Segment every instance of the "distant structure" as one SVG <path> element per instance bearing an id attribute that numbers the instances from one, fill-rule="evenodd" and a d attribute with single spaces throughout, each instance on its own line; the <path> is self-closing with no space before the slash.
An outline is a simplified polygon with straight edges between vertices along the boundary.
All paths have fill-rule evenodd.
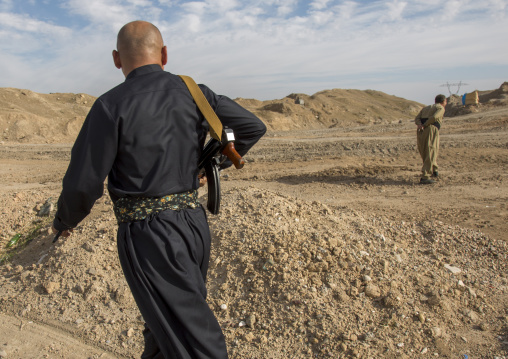
<path id="1" fill-rule="evenodd" d="M 459 83 L 453 83 L 451 84 L 447 82 L 446 84 L 440 85 L 440 87 L 447 87 L 449 92 L 450 96 L 452 95 L 451 88 L 453 86 L 457 86 L 457 92 L 456 90 L 455 94 L 458 94 L 461 86 L 466 86 L 469 84 L 463 83 L 461 82 L 463 81 L 459 81 Z"/>

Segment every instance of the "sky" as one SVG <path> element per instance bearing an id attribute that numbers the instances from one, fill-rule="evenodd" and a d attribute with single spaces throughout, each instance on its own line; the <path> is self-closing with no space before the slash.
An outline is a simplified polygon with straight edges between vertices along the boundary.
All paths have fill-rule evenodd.
<path id="1" fill-rule="evenodd" d="M 116 48 L 116 35 L 123 25 L 134 20 L 150 21 L 161 30 L 169 57 L 165 71 L 190 76 L 222 95 L 263 100 L 280 99 L 292 93 L 312 94 L 329 89 L 372 89 L 425 104 L 432 103 L 437 94 L 461 94 L 477 90 L 494 90 L 508 79 L 508 0 L 372 0 L 318 0 L 310 1 L 288 0 L 0 0 L 0 87 L 13 87 L 43 93 L 61 92 L 82 93 L 98 96 L 125 80 L 122 72 L 114 67 L 111 52 Z"/>

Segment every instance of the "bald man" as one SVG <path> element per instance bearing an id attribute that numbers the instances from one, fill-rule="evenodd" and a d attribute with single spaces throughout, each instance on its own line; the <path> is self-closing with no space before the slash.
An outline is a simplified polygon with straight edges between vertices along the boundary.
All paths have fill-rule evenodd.
<path id="1" fill-rule="evenodd" d="M 113 58 L 115 66 L 121 69 L 126 78 L 124 82 L 99 97 L 93 105 L 73 146 L 70 163 L 64 178 L 52 229 L 66 238 L 89 213 L 96 200 L 103 195 L 103 183 L 108 177 L 108 192 L 114 204 L 114 211 L 119 225 L 117 239 L 119 258 L 127 281 L 145 322 L 145 349 L 141 358 L 180 358 L 184 359 L 227 358 L 226 344 L 221 328 L 206 301 L 206 288 L 205 283 L 210 253 L 211 238 L 205 211 L 197 199 L 198 180 L 198 163 L 209 127 L 181 78 L 163 70 L 167 60 L 167 50 L 159 30 L 149 22 L 135 21 L 125 25 L 119 32 Z M 218 95 L 203 85 L 198 85 L 223 124 L 234 130 L 236 150 L 243 156 L 263 135 L 267 128 L 258 118 L 227 97 Z M 227 168 L 232 162 L 226 161 L 222 167 Z"/>

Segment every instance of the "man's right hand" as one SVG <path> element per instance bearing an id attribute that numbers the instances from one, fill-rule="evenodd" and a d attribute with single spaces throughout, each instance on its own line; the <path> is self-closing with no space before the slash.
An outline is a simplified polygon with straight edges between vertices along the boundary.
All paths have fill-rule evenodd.
<path id="1" fill-rule="evenodd" d="M 199 187 L 203 187 L 207 182 L 207 178 L 204 173 L 198 176 L 199 182 Z"/>
<path id="2" fill-rule="evenodd" d="M 68 229 L 70 230 L 65 230 L 61 232 L 60 236 L 65 237 L 69 237 L 73 231 L 73 229 Z M 52 227 L 52 233 L 56 235 L 59 231 L 53 226 Z"/>

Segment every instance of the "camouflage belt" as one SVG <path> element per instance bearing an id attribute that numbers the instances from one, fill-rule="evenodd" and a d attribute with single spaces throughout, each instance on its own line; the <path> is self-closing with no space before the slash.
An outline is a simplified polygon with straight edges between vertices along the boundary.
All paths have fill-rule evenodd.
<path id="1" fill-rule="evenodd" d="M 188 208 L 196 208 L 200 206 L 198 199 L 198 194 L 197 190 L 191 190 L 191 191 L 152 198 L 134 197 L 124 197 L 117 200 L 114 204 L 114 211 L 118 224 L 123 223 L 136 221 L 140 221 L 151 215 L 161 212 L 168 209 L 173 210 L 180 210 Z"/>

